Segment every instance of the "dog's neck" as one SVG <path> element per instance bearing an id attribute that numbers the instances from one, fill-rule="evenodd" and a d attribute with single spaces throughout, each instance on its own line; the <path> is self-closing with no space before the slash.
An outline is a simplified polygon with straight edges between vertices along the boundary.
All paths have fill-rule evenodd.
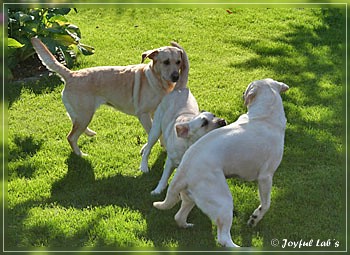
<path id="1" fill-rule="evenodd" d="M 261 102 L 255 102 L 248 106 L 248 110 L 247 114 L 250 121 L 253 120 L 269 119 L 269 122 L 284 129 L 286 125 L 286 120 L 287 122 L 285 115 L 282 101 L 281 97 L 276 97 L 271 103 Z"/>
<path id="2" fill-rule="evenodd" d="M 182 88 L 183 89 L 187 87 L 186 84 L 181 83 L 177 82 L 174 88 L 174 90 L 180 90 L 180 92 Z"/>

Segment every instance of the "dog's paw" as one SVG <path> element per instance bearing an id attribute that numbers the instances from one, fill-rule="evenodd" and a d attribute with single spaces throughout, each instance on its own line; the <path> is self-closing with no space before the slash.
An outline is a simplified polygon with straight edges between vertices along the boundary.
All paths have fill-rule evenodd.
<path id="1" fill-rule="evenodd" d="M 257 219 L 258 216 L 256 215 L 251 215 L 247 223 L 248 226 L 251 227 L 255 227 L 258 222 Z"/>
<path id="2" fill-rule="evenodd" d="M 156 188 L 151 192 L 151 195 L 158 195 L 162 193 L 166 188 L 167 184 L 166 181 L 164 184 L 164 181 L 160 181 Z"/>
<path id="3" fill-rule="evenodd" d="M 79 154 L 76 154 L 77 156 L 82 157 L 88 157 L 89 155 L 90 154 L 84 153 L 81 151 L 80 150 Z"/>
<path id="4" fill-rule="evenodd" d="M 162 191 L 163 190 L 153 189 L 155 190 L 151 191 L 151 195 L 153 196 L 160 195 Z"/>
<path id="5" fill-rule="evenodd" d="M 96 132 L 92 130 L 87 127 L 85 131 L 84 131 L 86 135 L 91 137 L 96 135 Z"/>
<path id="6" fill-rule="evenodd" d="M 186 225 L 182 227 L 187 228 L 193 228 L 194 226 L 194 224 L 190 223 L 186 223 Z"/>
<path id="7" fill-rule="evenodd" d="M 194 226 L 194 224 L 185 222 L 186 223 L 178 223 L 178 226 L 181 228 L 193 228 Z"/>

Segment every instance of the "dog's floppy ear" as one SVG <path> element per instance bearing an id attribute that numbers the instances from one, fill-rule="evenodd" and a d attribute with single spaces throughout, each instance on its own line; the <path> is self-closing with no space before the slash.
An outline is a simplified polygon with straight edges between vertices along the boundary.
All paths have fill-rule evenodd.
<path id="1" fill-rule="evenodd" d="M 183 138 L 187 138 L 189 134 L 189 124 L 187 123 L 179 123 L 181 124 L 176 124 L 175 129 L 176 127 L 176 133 L 178 137 Z"/>
<path id="2" fill-rule="evenodd" d="M 176 42 L 173 41 L 169 44 L 171 44 L 171 46 L 178 48 L 181 50 L 183 50 L 183 48 Z"/>
<path id="3" fill-rule="evenodd" d="M 143 63 L 146 58 L 150 58 L 150 59 L 154 60 L 154 58 L 158 55 L 159 51 L 157 50 L 149 50 L 145 52 L 142 55 L 142 59 L 141 63 Z"/>
<path id="4" fill-rule="evenodd" d="M 256 95 L 257 91 L 257 87 L 254 87 L 250 89 L 247 94 L 245 98 L 244 105 L 246 106 L 251 103 L 251 102 L 254 98 Z"/>
<path id="5" fill-rule="evenodd" d="M 189 66 L 188 62 L 188 58 L 186 53 L 184 49 L 177 43 L 172 41 L 171 44 L 171 46 L 178 48 L 180 51 L 182 62 L 181 68 L 183 69 Z"/>
<path id="6" fill-rule="evenodd" d="M 188 58 L 186 53 L 184 49 L 177 43 L 172 41 L 171 44 L 174 47 L 178 48 L 180 51 L 182 61 L 181 66 L 181 70 L 185 70 L 186 68 L 189 69 L 189 67 Z"/>
<path id="7" fill-rule="evenodd" d="M 279 83 L 281 87 L 280 92 L 281 93 L 286 92 L 289 88 L 289 86 L 281 82 Z"/>

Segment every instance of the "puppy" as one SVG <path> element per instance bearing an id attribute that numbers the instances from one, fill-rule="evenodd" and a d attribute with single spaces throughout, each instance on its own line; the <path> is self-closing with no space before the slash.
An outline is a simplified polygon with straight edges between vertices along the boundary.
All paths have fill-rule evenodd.
<path id="1" fill-rule="evenodd" d="M 150 193 L 154 195 L 161 193 L 167 185 L 168 180 L 171 174 L 179 164 L 184 153 L 192 144 L 202 136 L 214 129 L 226 125 L 225 120 L 215 117 L 211 112 L 200 112 L 197 102 L 190 90 L 186 87 L 188 79 L 189 63 L 186 52 L 182 48 L 183 52 L 184 69 L 182 70 L 183 74 L 183 79 L 178 81 L 174 90 L 163 98 L 155 113 L 152 127 L 148 137 L 148 143 L 141 149 L 142 159 L 140 167 L 141 171 L 148 172 L 148 159 L 152 148 L 162 133 L 164 145 L 167 151 L 167 158 L 162 176 L 157 187 Z"/>
<path id="2" fill-rule="evenodd" d="M 67 138 L 71 147 L 76 154 L 80 156 L 86 155 L 80 149 L 77 143 L 78 139 L 83 132 L 90 136 L 94 136 L 96 133 L 87 127 L 97 108 L 102 104 L 107 104 L 127 114 L 137 116 L 147 133 L 149 133 L 152 125 L 152 121 L 151 117 L 163 97 L 167 94 L 172 91 L 181 74 L 182 64 L 182 50 L 176 47 L 172 47 L 168 46 L 148 51 L 142 54 L 142 62 L 147 58 L 153 60 L 148 64 L 142 64 L 126 66 L 105 66 L 88 68 L 76 71 L 72 71 L 67 68 L 57 61 L 47 48 L 38 38 L 32 38 L 31 41 L 36 52 L 43 63 L 47 68 L 59 74 L 65 82 L 65 87 L 62 93 L 62 99 L 68 114 L 72 121 L 73 125 L 72 129 Z"/>
<path id="3" fill-rule="evenodd" d="M 159 209 L 168 209 L 172 207 L 178 202 L 180 193 L 182 202 L 180 210 L 175 214 L 175 219 L 179 226 L 184 227 L 192 226 L 185 221 L 195 204 L 217 224 L 217 240 L 222 246 L 237 247 L 231 239 L 230 230 L 232 222 L 233 203 L 230 190 L 226 182 L 226 178 L 237 176 L 249 181 L 258 180 L 260 200 L 261 204 L 250 217 L 248 224 L 254 226 L 260 221 L 270 206 L 270 196 L 273 175 L 282 160 L 286 120 L 280 93 L 287 91 L 289 88 L 286 84 L 269 79 L 253 81 L 247 88 L 243 95 L 245 104 L 248 108 L 248 113 L 243 115 L 235 122 L 225 127 L 213 131 L 202 137 L 186 151 L 175 175 L 168 188 L 165 200 L 161 202 L 154 202 L 154 206 Z"/>

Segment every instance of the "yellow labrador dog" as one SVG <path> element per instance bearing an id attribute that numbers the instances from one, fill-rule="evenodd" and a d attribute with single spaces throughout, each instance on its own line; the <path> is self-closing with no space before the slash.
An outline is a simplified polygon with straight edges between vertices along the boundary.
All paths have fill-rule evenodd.
<path id="1" fill-rule="evenodd" d="M 127 114 L 137 116 L 148 134 L 152 125 L 151 116 L 163 97 L 167 94 L 172 91 L 176 83 L 181 76 L 182 62 L 182 50 L 177 47 L 168 46 L 148 51 L 142 54 L 142 62 L 147 58 L 153 60 L 148 64 L 141 64 L 125 66 L 104 66 L 88 68 L 75 71 L 70 70 L 57 61 L 44 44 L 37 38 L 32 38 L 31 41 L 40 59 L 47 68 L 57 73 L 62 77 L 66 84 L 62 94 L 62 99 L 68 113 L 72 121 L 73 125 L 72 129 L 67 138 L 71 147 L 76 154 L 80 156 L 86 155 L 79 148 L 77 142 L 81 134 L 85 132 L 87 135 L 92 136 L 97 133 L 88 128 L 88 126 L 97 108 L 102 104 L 107 104 Z"/>
<path id="2" fill-rule="evenodd" d="M 188 227 L 192 225 L 187 222 L 187 217 L 195 204 L 217 224 L 217 239 L 221 245 L 229 247 L 238 247 L 232 240 L 230 232 L 233 214 L 233 203 L 230 190 L 226 182 L 226 178 L 237 176 L 249 181 L 258 180 L 260 200 L 261 204 L 250 217 L 248 224 L 254 226 L 259 222 L 270 207 L 270 196 L 273 175 L 282 160 L 286 120 L 280 93 L 290 89 L 286 84 L 269 79 L 253 81 L 247 88 L 244 94 L 245 104 L 248 108 L 248 113 L 240 116 L 237 121 L 227 126 L 212 131 L 201 138 L 186 151 L 175 175 L 169 186 L 165 200 L 161 202 L 154 202 L 154 206 L 159 209 L 168 209 L 174 206 L 179 200 L 180 193 L 182 202 L 180 209 L 174 217 L 180 227 Z"/>

